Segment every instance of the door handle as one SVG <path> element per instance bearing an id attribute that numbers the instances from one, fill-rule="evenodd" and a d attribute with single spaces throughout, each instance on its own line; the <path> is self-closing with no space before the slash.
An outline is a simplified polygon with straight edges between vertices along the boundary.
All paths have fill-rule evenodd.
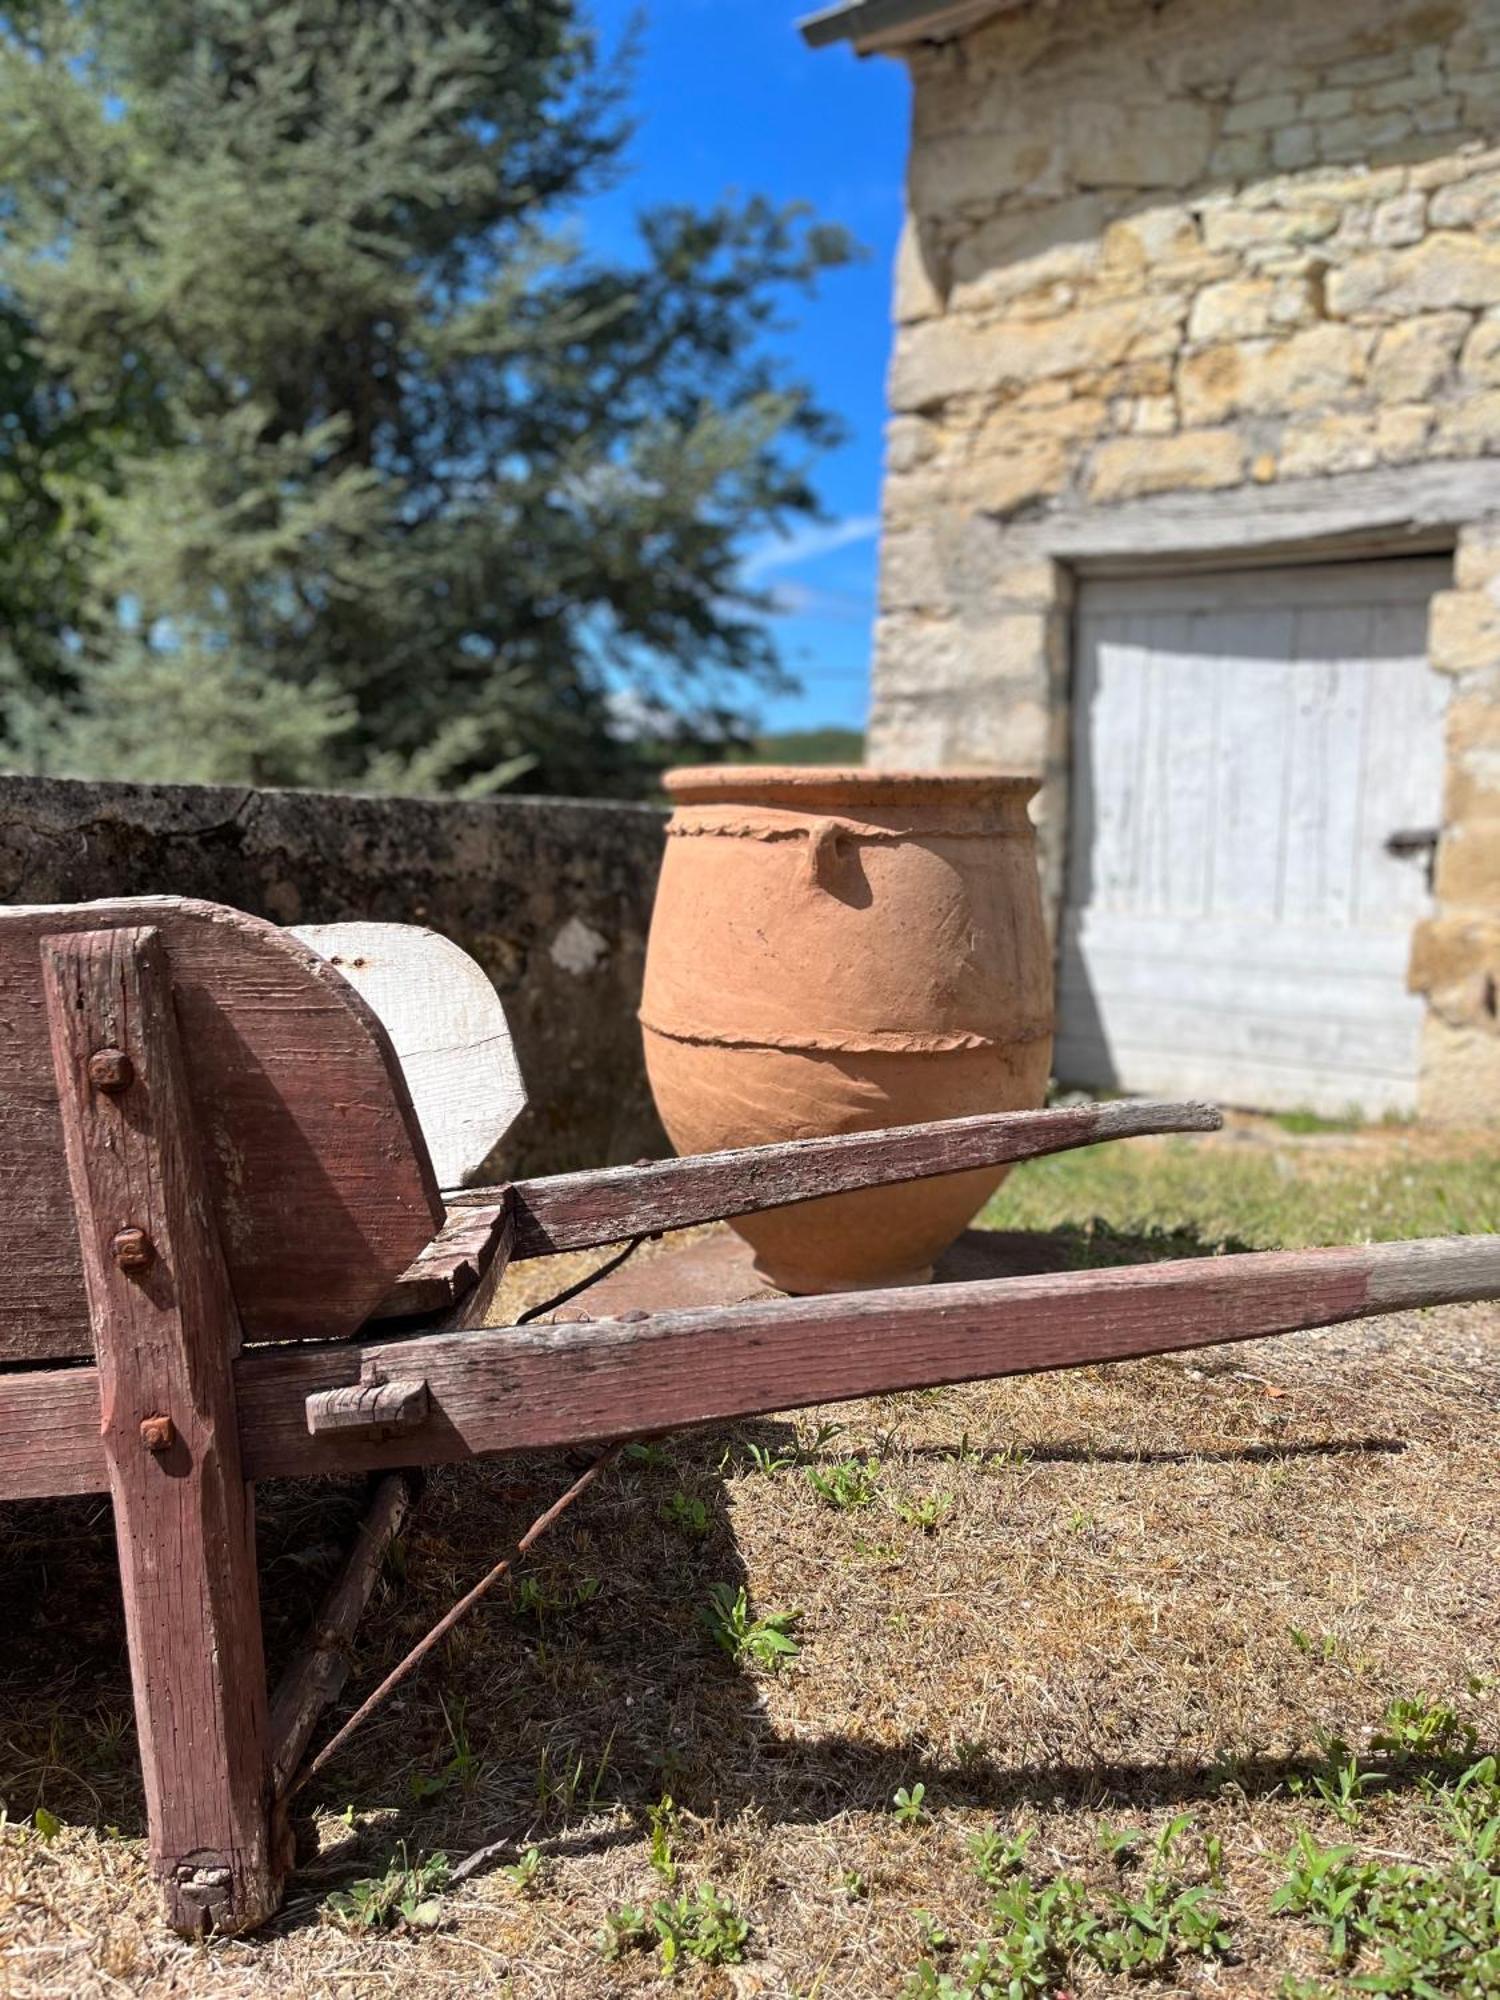
<path id="1" fill-rule="evenodd" d="M 1441 828 L 1419 828 L 1399 829 L 1389 834 L 1384 843 L 1386 852 L 1397 858 L 1423 857 L 1426 886 L 1430 894 L 1434 890 L 1436 849 L 1440 838 Z"/>
<path id="2" fill-rule="evenodd" d="M 1430 855 L 1435 848 L 1440 837 L 1440 829 L 1436 828 L 1399 829 L 1388 835 L 1385 842 L 1386 851 L 1392 855 L 1404 857 L 1425 852 Z"/>

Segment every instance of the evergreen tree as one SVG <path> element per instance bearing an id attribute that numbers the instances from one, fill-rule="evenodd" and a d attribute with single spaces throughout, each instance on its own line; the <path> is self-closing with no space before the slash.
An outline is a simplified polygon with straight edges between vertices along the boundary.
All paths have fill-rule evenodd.
<path id="1" fill-rule="evenodd" d="M 761 601 L 737 580 L 743 539 L 816 510 L 805 464 L 833 427 L 767 350 L 780 297 L 850 255 L 843 234 L 757 200 L 647 212 L 632 265 L 591 256 L 577 229 L 581 205 L 623 168 L 622 65 L 605 63 L 568 0 L 31 0 L 0 13 L 0 356 L 20 354 L 16 385 L 94 453 L 75 506 L 60 506 L 47 449 L 32 484 L 64 584 L 44 603 L 0 580 L 8 762 L 122 775 L 482 791 L 515 779 L 553 791 L 638 786 L 647 740 L 732 736 L 746 690 L 778 681 Z M 18 480 L 0 373 L 0 502 Z"/>

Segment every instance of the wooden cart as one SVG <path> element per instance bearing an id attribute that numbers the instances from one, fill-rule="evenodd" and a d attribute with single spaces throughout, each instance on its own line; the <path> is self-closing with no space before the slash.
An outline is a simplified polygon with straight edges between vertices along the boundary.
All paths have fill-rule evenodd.
<path id="1" fill-rule="evenodd" d="M 342 1680 L 345 1642 L 406 1501 L 403 1481 L 388 1478 L 319 1633 L 271 1700 L 266 1686 L 254 1564 L 253 1483 L 278 1476 L 358 1473 L 462 1461 L 483 1453 L 613 1440 L 840 1398 L 1166 1352 L 1500 1292 L 1500 1238 L 1478 1238 L 1269 1254 L 543 1325 L 483 1326 L 505 1264 L 878 1183 L 888 1184 L 1150 1131 L 1211 1129 L 1218 1119 L 1202 1106 L 1115 1105 L 986 1117 L 468 1190 L 445 1203 L 393 1040 L 358 992 L 359 954 L 338 968 L 301 938 L 227 908 L 166 898 L 0 912 L 0 1188 L 9 1222 L 0 1278 L 0 1499 L 109 1492 L 114 1510 L 152 1854 L 171 1922 L 185 1932 L 251 1929 L 276 1909 L 290 1857 L 285 1809 L 321 1706 Z M 444 982 L 483 978 L 448 945 L 452 959 L 417 1011 L 444 1012 Z M 449 1095 L 465 1053 L 449 1048 Z"/>

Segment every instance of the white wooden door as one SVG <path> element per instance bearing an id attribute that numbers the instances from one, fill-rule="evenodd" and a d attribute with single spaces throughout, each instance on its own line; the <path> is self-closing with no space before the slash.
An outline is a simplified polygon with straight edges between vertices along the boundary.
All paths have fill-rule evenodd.
<path id="1" fill-rule="evenodd" d="M 1450 580 L 1446 560 L 1422 558 L 1083 584 L 1076 626 L 1069 865 L 1059 957 L 1057 1076 L 1066 1082 L 1152 1092 L 1192 1092 L 1243 1106 L 1373 1115 L 1414 1110 L 1422 1002 L 1404 989 L 1412 926 L 1430 907 L 1427 852 L 1391 852 L 1389 837 L 1439 825 L 1446 684 L 1425 661 L 1428 598 Z"/>

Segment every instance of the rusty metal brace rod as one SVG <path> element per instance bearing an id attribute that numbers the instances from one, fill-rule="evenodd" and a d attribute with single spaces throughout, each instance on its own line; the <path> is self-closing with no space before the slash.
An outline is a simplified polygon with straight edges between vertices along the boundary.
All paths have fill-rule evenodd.
<path id="1" fill-rule="evenodd" d="M 380 1683 L 315 1756 L 305 1764 L 287 1786 L 280 1803 L 287 1804 L 328 1762 L 394 1689 L 398 1686 L 542 1535 L 590 1487 L 623 1450 L 625 1440 L 607 1447 L 551 1506 L 534 1521 L 507 1556 L 495 1565 L 467 1594 L 458 1600 Z"/>

